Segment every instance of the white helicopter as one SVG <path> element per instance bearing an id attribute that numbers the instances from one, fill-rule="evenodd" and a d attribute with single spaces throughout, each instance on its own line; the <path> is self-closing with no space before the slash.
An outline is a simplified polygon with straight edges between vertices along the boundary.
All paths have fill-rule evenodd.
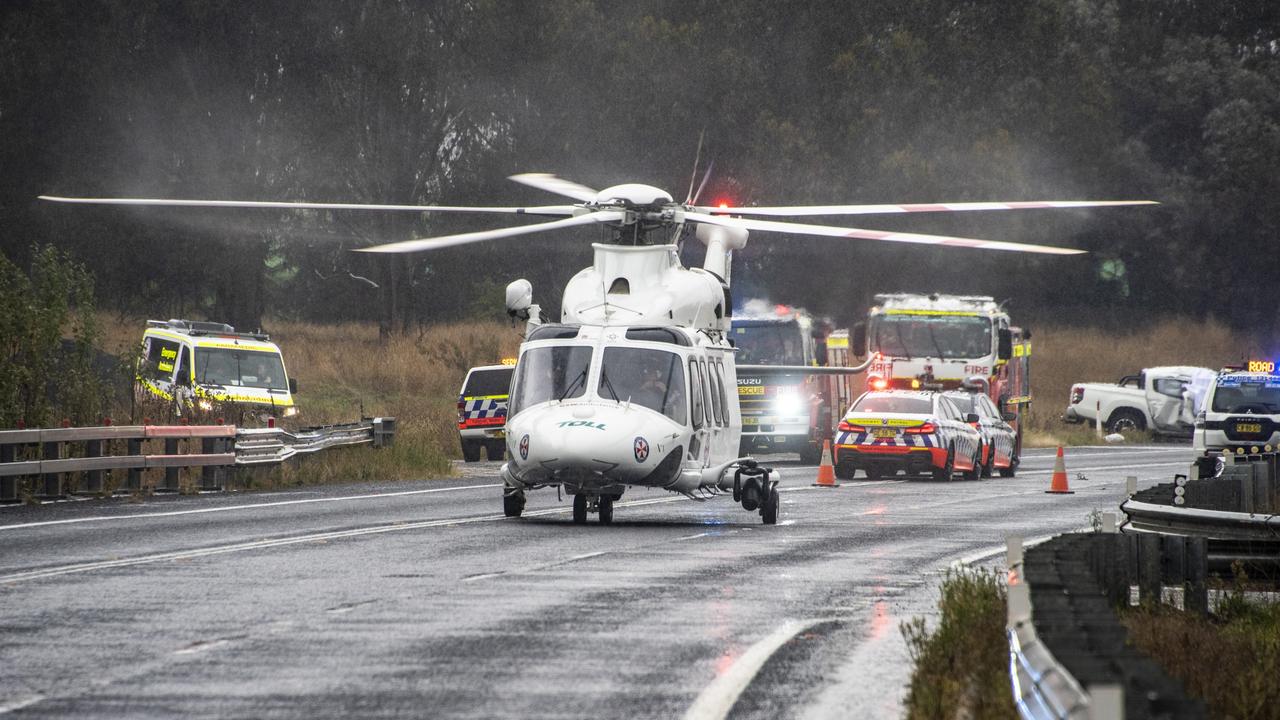
<path id="1" fill-rule="evenodd" d="M 584 524 L 593 512 L 601 523 L 612 523 L 614 503 L 629 486 L 659 488 L 701 499 L 727 492 L 749 512 L 758 511 L 765 525 L 778 522 L 779 498 L 773 471 L 738 453 L 741 427 L 736 378 L 738 368 L 761 373 L 856 373 L 863 368 L 735 366 L 733 345 L 728 336 L 732 306 L 730 275 L 732 253 L 745 247 L 750 230 L 967 248 L 1068 255 L 1085 251 L 1051 246 L 786 222 L 748 217 L 784 217 L 1146 205 L 1152 201 L 1073 201 L 763 207 L 699 207 L 691 182 L 688 200 L 679 204 L 664 190 L 644 184 L 621 184 L 598 191 L 548 174 L 521 174 L 511 180 L 573 199 L 572 204 L 525 207 L 467 207 L 123 198 L 75 198 L 40 196 L 47 201 L 100 204 L 297 209 L 499 213 L 559 217 L 543 223 L 406 241 L 364 248 L 363 252 L 390 253 L 414 252 L 595 224 L 610 229 L 608 241 L 594 243 L 594 264 L 575 275 L 565 287 L 560 322 L 543 322 L 529 283 L 520 279 L 507 286 L 507 312 L 528 322 L 511 389 L 506 431 L 510 461 L 502 466 L 504 514 L 520 517 L 528 490 L 555 486 L 573 496 L 573 521 Z M 679 260 L 679 245 L 688 224 L 707 249 L 703 268 L 685 268 Z"/>

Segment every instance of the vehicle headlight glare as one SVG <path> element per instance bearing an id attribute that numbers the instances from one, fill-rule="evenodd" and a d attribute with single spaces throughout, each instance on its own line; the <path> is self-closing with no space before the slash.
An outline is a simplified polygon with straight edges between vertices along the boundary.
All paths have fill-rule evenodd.
<path id="1" fill-rule="evenodd" d="M 294 406 L 290 406 L 283 411 L 283 415 L 286 417 L 291 417 L 295 416 L 300 412 L 298 407 Z"/>
<path id="2" fill-rule="evenodd" d="M 198 401 L 198 406 L 200 410 L 204 411 L 208 411 L 212 410 L 213 404 L 208 400 L 202 400 L 204 399 Z"/>
<path id="3" fill-rule="evenodd" d="M 785 395 L 780 395 L 776 400 L 774 406 L 776 413 L 782 415 L 794 415 L 800 412 L 802 406 L 801 399 L 796 395 L 790 393 Z"/>

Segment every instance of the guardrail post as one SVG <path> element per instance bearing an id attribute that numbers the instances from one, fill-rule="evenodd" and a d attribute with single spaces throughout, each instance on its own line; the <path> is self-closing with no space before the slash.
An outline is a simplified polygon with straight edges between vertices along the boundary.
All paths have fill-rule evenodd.
<path id="1" fill-rule="evenodd" d="M 394 440 L 396 418 L 379 417 L 372 420 L 372 444 L 374 448 L 380 448 L 390 446 Z"/>
<path id="2" fill-rule="evenodd" d="M 1139 601 L 1141 605 L 1158 605 L 1161 601 L 1161 559 L 1160 554 L 1162 541 L 1161 536 L 1152 534 L 1139 535 L 1138 569 Z"/>
<path id="3" fill-rule="evenodd" d="M 170 491 L 179 491 L 179 467 L 165 467 L 163 490 Z M 178 438 L 164 438 L 164 451 L 166 456 L 170 456 L 178 454 Z"/>
<path id="4" fill-rule="evenodd" d="M 41 493 L 41 497 L 56 498 L 61 496 L 61 476 L 56 473 L 48 473 L 42 475 L 43 488 Z M 61 458 L 61 444 L 57 442 L 44 442 L 42 446 L 42 460 L 55 460 Z"/>
<path id="5" fill-rule="evenodd" d="M 89 470 L 86 474 L 86 492 L 91 493 L 101 493 L 103 484 L 104 471 L 100 470 Z M 102 457 L 102 440 L 88 440 L 86 443 L 86 457 L 91 458 Z"/>
<path id="6" fill-rule="evenodd" d="M 1188 537 L 1186 547 L 1186 562 L 1187 574 L 1184 586 L 1184 610 L 1203 617 L 1208 615 L 1208 596 L 1207 583 L 1208 565 L 1207 538 L 1201 537 Z"/>
<path id="7" fill-rule="evenodd" d="M 133 467 L 127 470 L 126 489 L 132 491 L 140 490 L 142 486 L 141 483 L 141 468 Z M 139 438 L 129 438 L 127 441 L 127 452 L 129 456 L 134 457 L 141 455 L 142 440 Z"/>
<path id="8" fill-rule="evenodd" d="M 1126 488 L 1125 492 L 1127 497 L 1133 497 L 1137 491 L 1137 476 L 1126 476 Z"/>
<path id="9" fill-rule="evenodd" d="M 0 501 L 10 501 L 18 499 L 17 489 L 18 479 L 16 476 L 4 476 L 0 478 Z M 11 444 L 0 444 L 0 463 L 8 463 L 15 461 L 15 454 L 16 446 Z"/>
<path id="10" fill-rule="evenodd" d="M 1161 535 L 1162 541 L 1162 584 L 1185 589 L 1187 574 L 1185 558 L 1186 538 L 1182 536 L 1166 535 Z"/>
<path id="11" fill-rule="evenodd" d="M 1111 541 L 1106 544 L 1104 558 L 1104 576 L 1101 580 L 1109 600 L 1115 607 L 1129 607 L 1131 576 L 1131 549 L 1136 536 L 1116 533 Z"/>

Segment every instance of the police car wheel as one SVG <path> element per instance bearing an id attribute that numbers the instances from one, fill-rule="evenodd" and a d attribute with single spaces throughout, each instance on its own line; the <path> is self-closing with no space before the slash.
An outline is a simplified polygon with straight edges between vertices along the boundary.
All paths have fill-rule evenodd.
<path id="1" fill-rule="evenodd" d="M 966 470 L 962 475 L 963 479 L 970 481 L 977 481 L 981 475 L 981 451 L 980 451 L 972 456 L 970 460 L 972 466 L 970 470 Z"/>
<path id="2" fill-rule="evenodd" d="M 505 459 L 505 441 L 501 440 L 489 440 L 484 442 L 485 451 L 489 461 L 501 461 Z"/>
<path id="3" fill-rule="evenodd" d="M 801 463 L 805 465 L 817 465 L 821 459 L 822 451 L 821 446 L 816 446 L 808 445 L 801 449 L 799 453 Z"/>
<path id="4" fill-rule="evenodd" d="M 955 455 L 955 450 L 954 445 L 949 447 L 944 467 L 933 469 L 932 473 L 934 481 L 949 481 L 953 479 L 955 467 L 954 463 Z"/>
<path id="5" fill-rule="evenodd" d="M 482 444 L 478 441 L 463 440 L 461 443 L 463 458 L 465 462 L 478 462 L 480 459 Z"/>

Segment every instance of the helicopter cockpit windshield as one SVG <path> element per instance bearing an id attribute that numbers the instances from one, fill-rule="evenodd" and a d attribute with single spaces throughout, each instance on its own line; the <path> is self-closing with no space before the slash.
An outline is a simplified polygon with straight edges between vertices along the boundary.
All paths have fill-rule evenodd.
<path id="1" fill-rule="evenodd" d="M 564 400 L 583 396 L 586 391 L 592 353 L 592 347 L 578 345 L 564 346 L 547 346 L 528 349 L 520 359 L 510 398 L 509 415 L 513 416 L 525 408 L 553 400 Z"/>
<path id="2" fill-rule="evenodd" d="M 632 347 L 605 348 L 597 393 L 600 398 L 608 400 L 627 401 L 661 413 L 681 425 L 686 423 L 686 400 L 683 364 L 679 355 L 661 350 Z"/>

